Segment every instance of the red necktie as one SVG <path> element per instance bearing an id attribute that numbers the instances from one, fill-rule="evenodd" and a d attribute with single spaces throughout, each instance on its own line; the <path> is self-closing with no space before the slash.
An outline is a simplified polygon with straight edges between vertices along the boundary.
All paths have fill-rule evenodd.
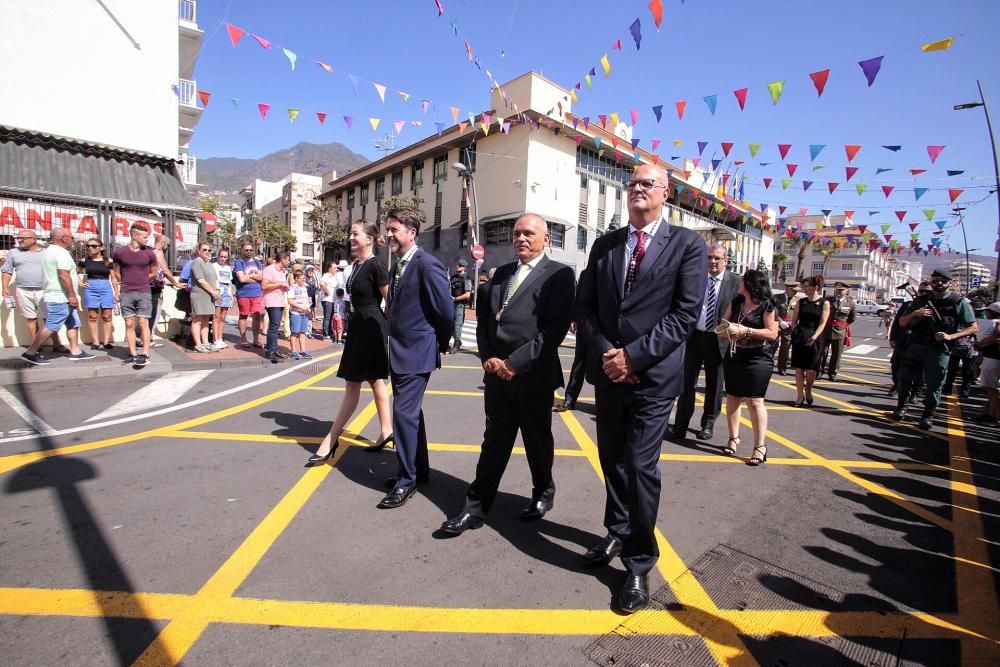
<path id="1" fill-rule="evenodd" d="M 627 296 L 631 290 L 645 253 L 645 245 L 644 241 L 645 233 L 640 230 L 635 231 L 636 243 L 631 254 L 624 287 L 624 295 Z"/>

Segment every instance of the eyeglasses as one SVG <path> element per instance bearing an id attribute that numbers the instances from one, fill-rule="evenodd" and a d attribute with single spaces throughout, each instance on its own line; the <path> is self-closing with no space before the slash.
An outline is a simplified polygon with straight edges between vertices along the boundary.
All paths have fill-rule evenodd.
<path id="1" fill-rule="evenodd" d="M 630 190 L 640 189 L 644 191 L 656 188 L 667 188 L 667 185 L 659 184 L 653 179 L 644 179 L 640 180 L 634 180 L 626 183 L 626 188 Z"/>
<path id="2" fill-rule="evenodd" d="M 723 257 L 709 256 L 707 257 L 708 261 L 723 261 L 727 258 Z"/>
<path id="3" fill-rule="evenodd" d="M 95 249 L 101 247 L 97 244 L 86 244 L 87 249 L 88 248 Z"/>
<path id="4" fill-rule="evenodd" d="M 16 240 L 20 241 L 24 241 L 29 240 L 33 237 L 16 237 Z"/>

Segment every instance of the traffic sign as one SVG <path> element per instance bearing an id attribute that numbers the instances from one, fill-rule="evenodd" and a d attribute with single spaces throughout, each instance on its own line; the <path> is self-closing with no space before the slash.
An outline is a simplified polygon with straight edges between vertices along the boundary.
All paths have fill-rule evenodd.
<path id="1" fill-rule="evenodd" d="M 485 251 L 483 245 L 475 245 L 472 249 L 471 254 L 474 259 L 478 260 L 482 260 L 485 255 Z"/>
<path id="2" fill-rule="evenodd" d="M 981 276 L 975 275 L 970 277 L 970 289 L 978 289 L 981 285 Z"/>

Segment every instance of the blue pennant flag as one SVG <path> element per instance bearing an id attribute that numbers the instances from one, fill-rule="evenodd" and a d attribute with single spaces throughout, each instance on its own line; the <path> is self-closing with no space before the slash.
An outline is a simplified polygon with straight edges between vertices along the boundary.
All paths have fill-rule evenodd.
<path id="1" fill-rule="evenodd" d="M 825 145 L 810 145 L 809 147 L 810 151 L 811 161 L 814 161 L 825 147 Z"/>
<path id="2" fill-rule="evenodd" d="M 703 98 L 709 109 L 712 115 L 714 115 L 716 111 L 717 103 L 717 95 L 711 95 Z"/>
<path id="3" fill-rule="evenodd" d="M 655 117 L 656 115 L 657 122 L 660 122 L 662 115 L 662 105 L 658 105 L 652 107 Z"/>
<path id="4" fill-rule="evenodd" d="M 897 152 L 901 150 L 902 146 L 900 145 L 883 145 L 882 147 L 893 152 Z"/>
<path id="5" fill-rule="evenodd" d="M 712 170 L 713 172 L 717 170 L 721 164 L 722 160 L 720 159 L 712 159 L 711 162 L 712 166 Z"/>
<path id="6" fill-rule="evenodd" d="M 928 188 L 914 188 L 915 200 L 919 200 L 928 190 Z"/>
<path id="7" fill-rule="evenodd" d="M 877 168 L 876 171 L 876 175 L 877 175 L 893 170 L 890 168 Z"/>
<path id="8" fill-rule="evenodd" d="M 947 175 L 950 176 L 956 176 L 965 173 L 965 170 L 947 170 Z"/>

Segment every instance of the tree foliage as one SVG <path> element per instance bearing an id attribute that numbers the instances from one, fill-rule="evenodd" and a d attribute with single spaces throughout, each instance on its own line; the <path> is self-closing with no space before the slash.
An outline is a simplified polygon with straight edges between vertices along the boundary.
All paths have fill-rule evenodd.
<path id="1" fill-rule="evenodd" d="M 308 214 L 312 227 L 313 242 L 320 248 L 347 248 L 348 231 L 346 221 L 341 221 L 339 209 L 330 204 L 322 203 L 317 200 L 313 209 Z"/>
<path id="2" fill-rule="evenodd" d="M 420 195 L 414 194 L 412 195 L 398 195 L 392 196 L 382 201 L 379 206 L 378 217 L 380 222 L 384 222 L 386 214 L 391 210 L 396 209 L 410 209 L 416 212 L 421 221 L 421 225 L 426 224 L 426 213 L 423 211 L 422 206 L 425 200 Z"/>
<path id="3" fill-rule="evenodd" d="M 272 254 L 278 251 L 294 251 L 297 243 L 297 239 L 294 233 L 275 215 L 262 216 L 255 211 L 250 235 L 255 244 L 266 254 Z"/>

